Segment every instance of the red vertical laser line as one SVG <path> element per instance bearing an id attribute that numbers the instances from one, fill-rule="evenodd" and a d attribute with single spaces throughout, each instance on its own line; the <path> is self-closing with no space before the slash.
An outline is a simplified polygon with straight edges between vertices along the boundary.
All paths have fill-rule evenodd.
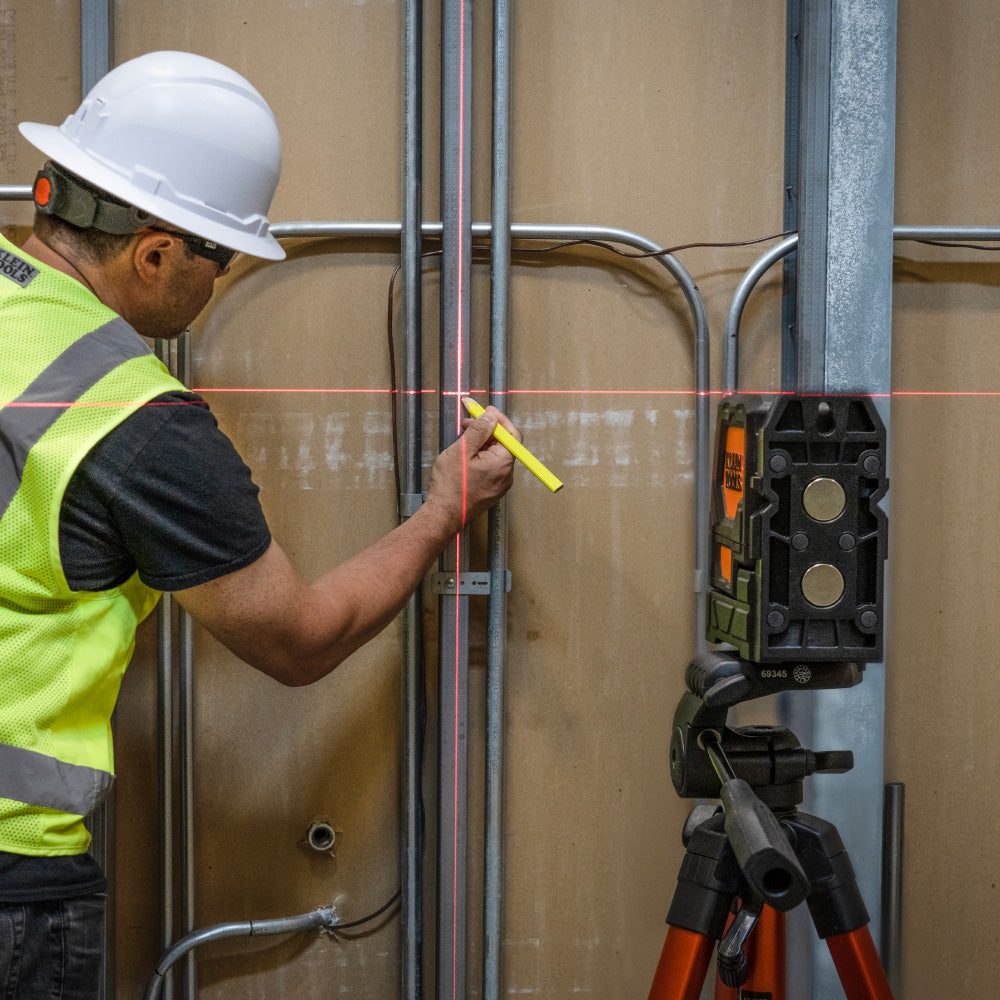
<path id="1" fill-rule="evenodd" d="M 455 401 L 456 415 L 456 433 L 461 436 L 461 408 L 463 349 L 462 338 L 463 334 L 464 228 L 464 203 L 465 177 L 464 169 L 465 95 L 465 0 L 461 0 L 459 7 L 459 94 L 457 248 L 456 382 L 457 392 Z M 458 585 L 455 600 L 455 651 L 454 674 L 455 707 L 454 730 L 454 779 L 453 908 L 453 951 L 452 998 L 457 999 L 458 904 L 459 778 L 459 694 L 461 659 L 460 653 L 461 589 Z M 463 443 L 462 456 L 462 524 L 466 523 L 467 495 L 466 451 Z M 456 579 L 460 580 L 461 566 L 461 530 L 455 537 L 455 563 Z"/>

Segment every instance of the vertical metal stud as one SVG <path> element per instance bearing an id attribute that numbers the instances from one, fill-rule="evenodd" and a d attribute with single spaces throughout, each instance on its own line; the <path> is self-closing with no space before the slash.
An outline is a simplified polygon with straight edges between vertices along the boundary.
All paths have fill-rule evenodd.
<path id="1" fill-rule="evenodd" d="M 81 88 L 83 96 L 111 69 L 113 57 L 113 14 L 110 0 L 81 0 Z"/>
<path id="2" fill-rule="evenodd" d="M 800 134 L 797 287 L 798 390 L 873 394 L 883 421 L 889 428 L 890 348 L 895 96 L 896 0 L 802 0 L 802 82 Z M 825 691 L 791 709 L 788 723 L 804 741 L 820 749 L 848 747 L 855 752 L 855 770 L 833 781 L 809 785 L 805 808 L 836 823 L 850 853 L 872 921 L 872 934 L 878 939 L 884 744 L 885 673 L 883 664 L 868 664 L 865 683 L 853 691 Z M 826 950 L 813 946 L 812 996 L 834 996 L 840 987 Z M 789 952 L 801 950 L 790 943 Z"/>
<path id="3" fill-rule="evenodd" d="M 784 231 L 797 230 L 799 225 L 799 160 L 801 143 L 802 61 L 802 0 L 786 0 L 786 15 L 784 191 L 782 205 Z M 785 391 L 794 391 L 797 381 L 797 270 L 798 256 L 794 252 L 783 259 L 782 291 L 781 388 Z"/>
<path id="4" fill-rule="evenodd" d="M 490 588 L 487 633 L 486 751 L 484 859 L 483 982 L 483 1000 L 499 1000 L 501 993 L 502 893 L 503 866 L 502 859 L 503 712 L 506 647 L 507 500 L 503 498 L 488 514 Z M 510 96 L 511 32 L 509 0 L 494 0 L 493 37 L 492 244 L 491 265 L 490 402 L 506 409 L 507 375 L 507 349 L 510 261 Z"/>

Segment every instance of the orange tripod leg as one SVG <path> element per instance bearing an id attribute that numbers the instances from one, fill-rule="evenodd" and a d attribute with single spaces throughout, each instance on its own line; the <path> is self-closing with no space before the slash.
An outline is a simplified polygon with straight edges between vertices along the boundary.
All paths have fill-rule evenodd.
<path id="1" fill-rule="evenodd" d="M 709 937 L 682 928 L 670 926 L 647 1000 L 698 1000 L 704 985 L 714 946 L 716 942 Z"/>
<path id="2" fill-rule="evenodd" d="M 854 931 L 825 938 L 848 1000 L 893 1000 L 893 996 L 875 948 L 868 927 L 864 926 Z"/>
<path id="3" fill-rule="evenodd" d="M 745 946 L 745 952 L 748 962 L 748 977 L 741 990 L 757 995 L 766 996 L 773 1000 L 786 1000 L 785 942 L 785 914 L 764 905 L 754 929 Z M 728 987 L 717 981 L 713 1000 L 738 1000 L 740 992 L 737 988 Z"/>

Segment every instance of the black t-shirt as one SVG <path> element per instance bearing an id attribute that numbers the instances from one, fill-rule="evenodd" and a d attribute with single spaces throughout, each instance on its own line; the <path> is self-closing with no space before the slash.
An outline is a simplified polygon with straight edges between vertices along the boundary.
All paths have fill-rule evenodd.
<path id="1" fill-rule="evenodd" d="M 227 436 L 221 432 L 206 403 L 195 394 L 177 392 L 155 398 L 103 438 L 82 461 L 66 490 L 60 517 L 60 556 L 69 586 L 75 590 L 101 590 L 123 584 L 135 571 L 149 587 L 168 591 L 184 589 L 204 583 L 249 565 L 263 554 L 271 539 L 250 472 Z"/>
<path id="2" fill-rule="evenodd" d="M 104 437 L 81 462 L 66 489 L 60 515 L 60 559 L 72 590 L 106 590 L 122 584 L 136 572 L 149 587 L 167 591 L 196 586 L 249 565 L 262 555 L 272 541 L 250 473 L 229 439 L 220 430 L 206 403 L 194 393 L 163 394 L 139 409 Z M 64 898 L 106 890 L 106 880 L 90 856 L 40 857 L 0 853 L 0 902 L 15 902 Z"/>

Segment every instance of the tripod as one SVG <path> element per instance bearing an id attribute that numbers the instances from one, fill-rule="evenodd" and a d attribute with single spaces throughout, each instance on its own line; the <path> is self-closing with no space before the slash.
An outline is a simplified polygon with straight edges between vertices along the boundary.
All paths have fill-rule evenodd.
<path id="1" fill-rule="evenodd" d="M 687 692 L 675 712 L 670 758 L 671 776 L 679 796 L 686 798 L 721 798 L 721 810 L 700 805 L 691 813 L 684 830 L 685 853 L 667 918 L 668 931 L 648 1000 L 698 1000 L 718 941 L 716 1000 L 784 1000 L 784 914 L 805 900 L 819 937 L 827 944 L 848 1000 L 893 1000 L 867 926 L 868 916 L 846 851 L 833 824 L 799 812 L 805 777 L 815 773 L 844 773 L 854 765 L 850 751 L 815 753 L 805 749 L 787 728 L 775 726 L 726 727 L 727 712 L 734 704 L 791 688 L 851 687 L 862 679 L 861 666 L 851 663 L 828 663 L 769 670 L 724 652 L 701 653 L 687 668 Z"/>

